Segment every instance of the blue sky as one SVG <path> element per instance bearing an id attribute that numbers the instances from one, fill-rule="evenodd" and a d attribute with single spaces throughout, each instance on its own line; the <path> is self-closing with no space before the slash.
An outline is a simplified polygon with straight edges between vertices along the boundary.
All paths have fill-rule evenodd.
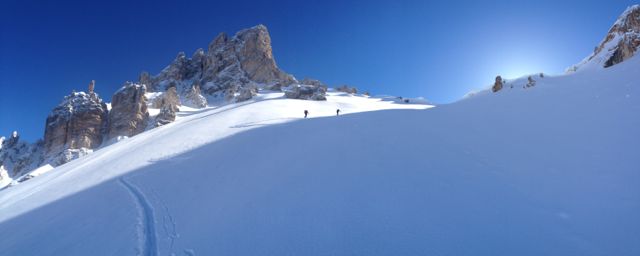
<path id="1" fill-rule="evenodd" d="M 537 72 L 556 74 L 590 54 L 622 11 L 635 2 L 618 0 L 598 1 L 441 1 L 222 1 L 55 1 L 1 0 L 0 8 L 0 135 L 5 136 L 17 129 L 24 139 L 31 141 L 43 137 L 46 115 L 63 97 L 73 90 L 84 90 L 91 79 L 96 80 L 96 91 L 109 102 L 113 92 L 128 80 L 136 80 L 139 73 L 144 70 L 154 74 L 170 63 L 180 50 L 190 55 L 198 48 L 205 48 L 220 31 L 232 34 L 241 29 L 260 24 L 266 25 L 271 33 L 274 55 L 279 67 L 299 78 L 310 77 L 319 79 L 330 85 L 348 84 L 373 93 L 412 97 L 423 96 L 434 102 L 445 103 L 454 101 L 469 91 L 489 85 L 498 73 L 507 78 Z"/>

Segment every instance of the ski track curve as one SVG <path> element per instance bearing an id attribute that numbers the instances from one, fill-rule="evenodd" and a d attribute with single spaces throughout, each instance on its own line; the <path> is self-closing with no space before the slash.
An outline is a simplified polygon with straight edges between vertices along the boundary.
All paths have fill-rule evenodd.
<path id="1" fill-rule="evenodd" d="M 154 211 L 150 203 L 145 196 L 137 186 L 128 181 L 123 177 L 119 178 L 119 182 L 129 193 L 134 200 L 139 212 L 138 214 L 139 222 L 139 235 L 143 236 L 139 238 L 139 245 L 138 251 L 139 255 L 150 256 L 155 256 L 159 254 L 158 251 L 157 237 L 155 227 L 155 222 Z"/>

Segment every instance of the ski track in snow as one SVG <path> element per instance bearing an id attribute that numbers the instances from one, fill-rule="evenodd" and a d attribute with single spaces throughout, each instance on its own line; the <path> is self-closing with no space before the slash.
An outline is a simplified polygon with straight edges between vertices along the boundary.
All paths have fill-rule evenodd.
<path id="1" fill-rule="evenodd" d="M 179 234 L 177 232 L 176 223 L 174 218 L 169 209 L 168 205 L 160 198 L 158 193 L 156 190 L 152 190 L 154 198 L 161 204 L 165 214 L 164 214 L 162 218 L 163 224 L 163 229 L 165 234 L 170 242 L 169 251 L 169 255 L 176 255 L 173 251 L 174 249 L 175 240 L 179 238 Z"/>
<path id="2" fill-rule="evenodd" d="M 127 190 L 133 198 L 138 209 L 139 227 L 139 235 L 143 236 L 139 238 L 139 255 L 152 256 L 158 255 L 158 248 L 155 227 L 154 211 L 149 202 L 139 188 L 128 181 L 123 176 L 118 180 Z"/>

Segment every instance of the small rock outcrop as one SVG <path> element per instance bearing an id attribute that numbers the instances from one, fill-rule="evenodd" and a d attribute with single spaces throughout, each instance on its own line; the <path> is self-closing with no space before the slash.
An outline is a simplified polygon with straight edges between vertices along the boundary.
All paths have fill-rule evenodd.
<path id="1" fill-rule="evenodd" d="M 201 94 L 201 91 L 199 83 L 195 82 L 191 87 L 185 94 L 183 100 L 181 101 L 183 105 L 194 108 L 202 108 L 207 107 L 208 103 L 206 98 Z"/>
<path id="2" fill-rule="evenodd" d="M 500 91 L 503 87 L 503 80 L 500 75 L 496 76 L 494 84 L 492 87 L 492 90 L 494 93 Z"/>
<path id="3" fill-rule="evenodd" d="M 527 80 L 527 84 L 525 85 L 527 88 L 532 87 L 536 85 L 536 81 L 531 77 L 533 76 L 528 76 Z"/>
<path id="4" fill-rule="evenodd" d="M 327 87 L 323 85 L 303 84 L 295 84 L 284 88 L 285 96 L 287 98 L 293 99 L 314 100 L 319 101 L 326 100 Z"/>
<path id="5" fill-rule="evenodd" d="M 87 93 L 83 92 L 75 92 L 65 97 L 63 101 L 51 111 L 46 121 L 44 140 L 44 149 L 46 158 L 55 166 L 63 164 L 71 160 L 66 157 L 65 151 L 71 150 L 88 149 L 93 149 L 99 147 L 103 140 L 103 136 L 108 126 L 108 110 L 107 106 L 98 95 L 94 92 Z"/>
<path id="6" fill-rule="evenodd" d="M 342 85 L 342 86 L 336 88 L 337 91 L 342 92 L 348 93 L 351 94 L 356 94 L 358 91 L 356 87 L 350 87 L 346 85 Z"/>
<path id="7" fill-rule="evenodd" d="M 131 137 L 144 131 L 148 125 L 149 115 L 147 108 L 147 101 L 145 96 L 146 90 L 146 86 L 144 85 L 127 82 L 124 86 L 117 91 L 112 97 L 111 110 L 109 113 L 109 125 L 107 139 L 123 136 Z"/>
<path id="8" fill-rule="evenodd" d="M 155 121 L 155 126 L 159 126 L 167 124 L 175 121 L 176 114 L 179 110 L 180 101 L 178 97 L 176 87 L 169 87 L 165 93 L 160 97 L 157 100 L 160 109 L 160 113 L 156 116 Z"/>
<path id="9" fill-rule="evenodd" d="M 607 68 L 622 62 L 634 56 L 640 47 L 640 5 L 633 5 L 625 10 L 618 18 L 605 37 L 590 56 L 586 58 L 581 62 L 567 69 L 567 72 L 572 72 L 589 67 L 602 67 Z"/>

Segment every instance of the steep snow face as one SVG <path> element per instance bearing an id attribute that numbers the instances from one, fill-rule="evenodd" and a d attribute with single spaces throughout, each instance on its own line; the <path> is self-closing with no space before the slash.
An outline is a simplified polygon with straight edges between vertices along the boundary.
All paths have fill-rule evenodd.
<path id="1" fill-rule="evenodd" d="M 640 45 L 640 5 L 633 5 L 625 10 L 619 17 L 609 31 L 601 43 L 597 46 L 592 54 L 577 64 L 568 68 L 566 72 L 574 72 L 580 70 L 586 70 L 610 67 L 634 56 Z"/>
<path id="2" fill-rule="evenodd" d="M 281 93 L 262 94 L 249 101 L 220 108 L 179 112 L 178 121 L 124 140 L 23 183 L 0 191 L 0 251 L 9 255 L 49 254 L 84 255 L 99 252 L 104 254 L 273 255 L 639 255 L 640 175 L 639 137 L 640 87 L 640 59 L 636 57 L 607 69 L 539 79 L 534 87 L 481 94 L 456 103 L 425 110 L 405 110 L 392 108 L 419 108 L 423 106 L 330 92 L 324 102 L 283 99 Z M 304 109 L 309 110 L 311 119 L 301 118 Z M 348 115 L 335 117 L 338 108 Z M 354 114 L 366 110 L 385 110 Z"/>

